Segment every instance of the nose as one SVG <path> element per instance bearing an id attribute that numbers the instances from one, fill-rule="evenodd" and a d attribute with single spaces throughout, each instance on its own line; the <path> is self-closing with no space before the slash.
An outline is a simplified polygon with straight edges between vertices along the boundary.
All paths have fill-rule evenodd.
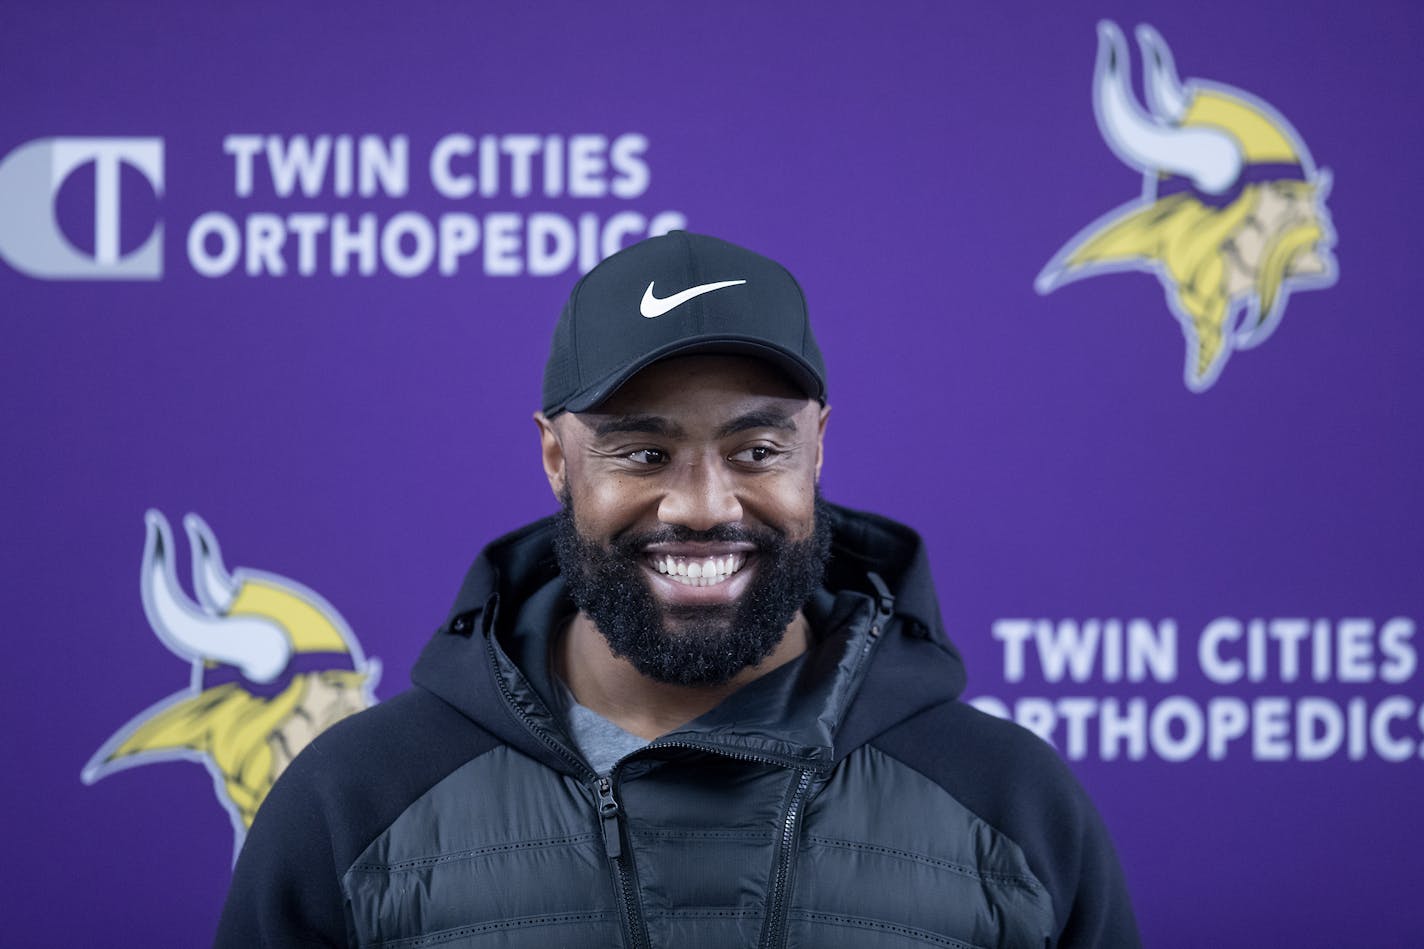
<path id="1" fill-rule="evenodd" d="M 660 522 L 684 526 L 692 530 L 705 531 L 722 524 L 739 522 L 744 514 L 737 494 L 735 474 L 727 469 L 720 459 L 714 456 L 694 459 L 682 465 L 670 480 L 659 504 L 658 514 Z"/>

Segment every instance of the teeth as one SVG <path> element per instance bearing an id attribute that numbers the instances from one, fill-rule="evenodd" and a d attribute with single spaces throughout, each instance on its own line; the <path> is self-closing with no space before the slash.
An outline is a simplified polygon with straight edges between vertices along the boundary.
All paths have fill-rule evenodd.
<path id="1" fill-rule="evenodd" d="M 651 561 L 658 571 L 690 586 L 706 586 L 719 584 L 737 572 L 745 563 L 745 555 L 731 554 L 724 556 L 690 560 L 669 555 L 665 555 Z"/>

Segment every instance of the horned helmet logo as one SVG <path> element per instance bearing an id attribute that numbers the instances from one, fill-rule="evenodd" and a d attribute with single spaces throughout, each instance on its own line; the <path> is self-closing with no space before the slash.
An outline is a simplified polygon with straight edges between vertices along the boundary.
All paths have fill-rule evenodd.
<path id="1" fill-rule="evenodd" d="M 151 509 L 145 516 L 147 531 L 140 580 L 143 608 L 154 633 L 167 648 L 191 664 L 190 686 L 151 706 L 117 731 L 94 755 L 81 774 L 86 785 L 130 767 L 173 759 L 201 762 L 212 774 L 218 799 L 228 811 L 234 829 L 236 854 L 259 806 L 281 772 L 307 743 L 335 722 L 374 703 L 373 689 L 379 676 L 379 661 L 365 658 L 354 635 L 335 609 L 315 592 L 291 580 L 255 570 L 226 571 L 216 538 L 206 523 L 193 513 L 183 519 L 192 552 L 193 582 L 197 603 L 187 596 L 178 582 L 171 529 L 163 514 Z"/>
<path id="2" fill-rule="evenodd" d="M 1158 276 L 1186 340 L 1185 384 L 1198 393 L 1214 385 L 1232 351 L 1260 345 L 1279 325 L 1291 291 L 1325 287 L 1335 282 L 1334 232 L 1324 203 L 1332 184 L 1328 170 L 1318 170 L 1300 136 L 1272 106 L 1237 88 L 1201 80 L 1180 82 L 1169 47 L 1151 26 L 1138 26 L 1136 36 L 1142 57 L 1148 110 L 1139 105 L 1130 87 L 1128 44 L 1116 24 L 1105 21 L 1098 25 L 1099 42 L 1093 82 L 1093 104 L 1100 132 L 1115 156 L 1144 175 L 1141 197 L 1108 213 L 1069 241 L 1039 275 L 1034 286 L 1041 295 L 1081 278 L 1136 269 Z"/>

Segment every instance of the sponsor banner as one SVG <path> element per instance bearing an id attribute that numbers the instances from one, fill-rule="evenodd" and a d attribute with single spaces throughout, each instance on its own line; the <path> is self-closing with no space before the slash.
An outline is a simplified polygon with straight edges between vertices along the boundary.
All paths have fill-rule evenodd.
<path id="1" fill-rule="evenodd" d="M 633 203 L 649 186 L 648 138 L 640 134 L 473 135 L 457 131 L 413 151 L 410 136 L 224 134 L 220 149 L 232 168 L 231 193 L 219 197 L 225 208 L 203 211 L 182 228 L 187 267 L 204 277 L 367 276 L 380 272 L 408 278 L 427 275 L 454 276 L 464 267 L 487 276 L 554 276 L 585 270 L 628 243 L 688 226 L 679 211 L 644 212 L 627 208 L 606 216 L 579 209 L 579 199 L 609 198 Z M 9 212 L 0 228 L 0 258 L 22 274 L 43 279 L 162 279 L 164 267 L 163 224 L 150 222 L 139 247 L 125 247 L 121 177 L 125 169 L 136 170 L 153 193 L 136 204 L 163 203 L 164 141 L 158 138 L 51 138 L 25 142 L 0 159 L 0 198 Z M 370 211 L 371 199 L 405 200 L 415 190 L 447 203 L 438 215 L 416 210 Z M 93 206 L 71 210 L 64 193 L 86 188 L 93 193 Z M 560 202 L 559 210 L 519 211 L 535 195 Z M 92 231 L 70 234 L 65 226 L 91 209 Z M 313 199 L 333 200 L 342 211 L 312 210 Z"/>
<path id="2" fill-rule="evenodd" d="M 481 544 L 553 510 L 531 422 L 552 330 L 569 288 L 600 259 L 641 238 L 681 228 L 723 236 L 786 263 L 804 288 L 828 369 L 827 498 L 906 521 L 927 539 L 947 626 L 969 669 L 969 701 L 1051 742 L 1098 804 L 1125 865 L 1148 946 L 1413 945 L 1424 923 L 1413 889 L 1423 875 L 1424 689 L 1418 629 L 1424 618 L 1424 445 L 1414 227 L 1424 205 L 1414 181 L 1423 11 L 1405 2 L 1311 10 L 1227 3 L 906 6 L 795 3 L 736 8 L 344 4 L 211 10 L 158 0 L 140 10 L 59 2 L 13 12 L 0 34 L 0 319 L 4 324 L 7 642 L 15 683 L 1 693 L 15 751 L 4 803 L 23 816 L 10 840 L 17 894 L 6 932 L 16 945 L 208 942 L 247 826 L 289 761 L 331 724 L 396 694 Z M 682 287 L 650 287 L 629 311 L 671 320 L 687 294 L 721 287 L 714 275 Z"/>
<path id="3" fill-rule="evenodd" d="M 981 710 L 1018 722 L 1056 745 L 1069 760 L 1138 761 L 1150 755 L 1165 762 L 1238 758 L 1255 761 L 1359 761 L 1415 762 L 1424 757 L 1424 716 L 1415 620 L 1397 616 L 1378 623 L 1371 619 L 1241 618 L 1223 616 L 1214 619 L 1184 642 L 1175 619 L 999 619 L 990 633 L 1003 647 L 1003 681 L 1016 694 L 1011 701 L 984 694 L 971 700 Z M 1017 694 L 1032 680 L 1054 688 L 1055 696 Z M 1108 694 L 1082 694 L 1097 688 Z"/>

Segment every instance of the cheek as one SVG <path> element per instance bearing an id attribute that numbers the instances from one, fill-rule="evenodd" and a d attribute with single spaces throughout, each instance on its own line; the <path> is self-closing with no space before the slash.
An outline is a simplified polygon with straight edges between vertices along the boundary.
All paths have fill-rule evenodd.
<path id="1" fill-rule="evenodd" d="M 777 480 L 777 484 L 768 484 L 758 494 L 755 502 L 749 505 L 761 520 L 784 531 L 793 539 L 801 539 L 813 533 L 815 502 L 815 482 L 813 474 L 799 473 L 795 476 Z"/>
<path id="2" fill-rule="evenodd" d="M 654 502 L 656 494 L 648 482 L 629 476 L 612 473 L 595 478 L 580 478 L 569 487 L 578 527 L 586 533 L 595 536 L 614 533 L 626 527 L 629 522 L 642 516 L 645 508 Z"/>

